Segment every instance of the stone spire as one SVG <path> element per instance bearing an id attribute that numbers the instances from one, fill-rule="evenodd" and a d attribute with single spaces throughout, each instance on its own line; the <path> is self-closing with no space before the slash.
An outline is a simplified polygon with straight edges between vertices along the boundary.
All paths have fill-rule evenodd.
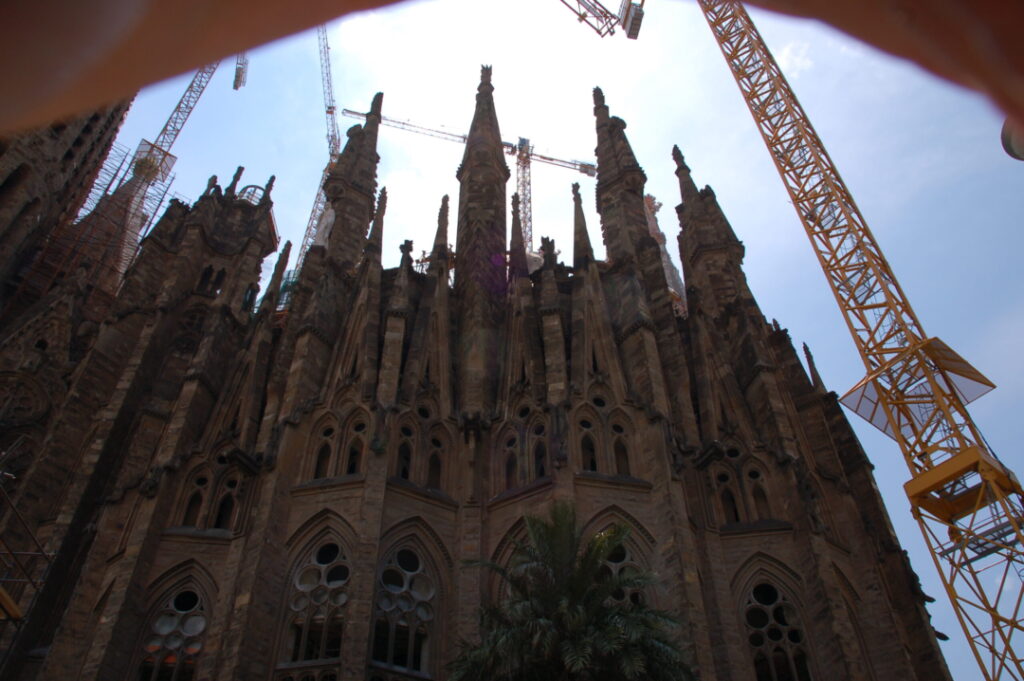
<path id="1" fill-rule="evenodd" d="M 376 151 L 377 134 L 381 118 L 382 94 L 376 93 L 364 124 L 351 127 L 347 132 L 347 140 L 344 148 L 332 167 L 324 184 L 325 193 L 335 216 L 327 247 L 329 257 L 351 267 L 357 261 L 364 245 L 367 231 L 373 213 L 376 188 L 376 173 L 379 157 Z"/>
<path id="2" fill-rule="evenodd" d="M 527 259 L 519 211 L 519 196 L 516 192 L 512 197 L 512 222 L 509 251 L 509 270 L 508 275 L 510 283 L 515 278 L 525 277 L 529 275 Z"/>
<path id="3" fill-rule="evenodd" d="M 596 196 L 605 246 L 609 260 L 615 262 L 635 260 L 636 242 L 646 235 L 646 221 L 643 198 L 646 175 L 638 163 L 625 134 L 626 123 L 621 119 L 610 115 L 601 88 L 594 88 L 594 112 L 596 120 L 597 142 L 596 153 L 598 164 Z"/>
<path id="4" fill-rule="evenodd" d="M 276 308 L 280 295 L 281 286 L 292 246 L 291 241 L 286 241 L 280 253 L 267 289 L 260 305 L 260 311 L 268 310 L 272 311 Z"/>
<path id="5" fill-rule="evenodd" d="M 574 270 L 585 267 L 595 260 L 586 224 L 578 183 L 572 183 L 572 189 L 574 208 L 574 240 L 573 263 Z"/>
<path id="6" fill-rule="evenodd" d="M 382 249 L 384 217 L 387 205 L 387 193 L 386 188 L 382 188 L 379 195 L 370 233 L 364 250 L 379 255 Z"/>
<path id="7" fill-rule="evenodd" d="M 824 393 L 827 392 L 816 366 L 813 356 L 809 347 L 806 343 L 803 343 L 802 347 L 807 363 L 809 376 L 813 387 L 820 392 Z"/>
<path id="8" fill-rule="evenodd" d="M 438 222 L 430 258 L 430 264 L 429 269 L 433 270 L 448 262 L 448 233 L 449 211 L 449 195 L 444 195 L 442 199 L 438 214 Z"/>
<path id="9" fill-rule="evenodd" d="M 467 138 L 465 154 L 456 176 L 460 183 L 456 252 L 455 295 L 458 301 L 458 395 L 462 414 L 471 420 L 483 416 L 493 404 L 495 395 L 498 330 L 502 318 L 501 307 L 506 289 L 505 255 L 506 245 L 506 184 L 511 174 L 504 160 L 503 146 L 493 103 L 490 66 L 482 68 L 476 100 L 476 109 Z"/>
<path id="10" fill-rule="evenodd" d="M 678 178 L 682 202 L 677 209 L 681 226 L 685 232 L 699 223 L 704 234 L 693 236 L 703 241 L 713 241 L 720 245 L 739 245 L 740 243 L 729 223 L 718 205 L 714 192 L 708 185 L 699 191 L 691 175 L 691 171 L 677 145 L 673 147 L 672 155 L 676 165 L 675 173 Z"/>

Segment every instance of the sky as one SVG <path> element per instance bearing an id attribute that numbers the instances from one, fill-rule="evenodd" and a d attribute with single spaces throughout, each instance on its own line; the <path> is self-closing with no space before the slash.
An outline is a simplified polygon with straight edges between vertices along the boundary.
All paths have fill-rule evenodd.
<path id="1" fill-rule="evenodd" d="M 789 330 L 795 345 L 809 344 L 826 385 L 841 395 L 863 377 L 863 367 L 779 177 L 697 5 L 687 0 L 650 0 L 638 41 L 598 36 L 556 0 L 428 0 L 347 17 L 328 26 L 337 107 L 367 111 L 374 92 L 384 91 L 383 115 L 461 134 L 468 132 L 481 63 L 493 66 L 494 97 L 504 140 L 531 139 L 537 151 L 559 158 L 593 162 L 595 141 L 591 88 L 601 85 L 612 113 L 628 122 L 627 134 L 648 178 L 647 190 L 665 204 L 658 216 L 673 248 L 678 229 L 673 207 L 680 201 L 670 147 L 678 143 L 699 185 L 710 184 L 746 250 L 745 273 L 763 312 Z M 981 96 L 946 83 L 818 23 L 750 11 L 847 184 L 929 335 L 941 338 L 999 386 L 970 408 L 993 450 L 1012 468 L 1020 469 L 1018 404 L 1024 399 L 1024 303 L 1021 268 L 1024 164 L 1007 157 L 998 143 L 1002 116 Z M 274 211 L 280 234 L 299 246 L 328 153 L 316 34 L 313 30 L 251 51 L 248 83 L 240 92 L 231 90 L 234 60 L 225 59 L 172 150 L 178 157 L 173 193 L 198 198 L 212 173 L 227 183 L 238 164 L 247 168 L 241 184 L 260 184 L 275 174 Z M 389 193 L 383 253 L 385 266 L 398 265 L 400 242 L 412 238 L 415 253 L 430 247 L 442 194 L 458 197 L 455 175 L 463 149 L 457 144 L 384 126 L 379 136 L 379 182 Z M 955 680 L 981 679 L 901 491 L 908 474 L 896 444 L 850 414 L 870 460 L 897 533 L 934 604 L 929 607 L 936 628 L 951 637 L 942 647 Z M 572 182 L 580 182 L 594 247 L 602 255 L 592 179 L 571 170 L 533 164 L 534 235 L 554 237 L 562 259 L 571 262 Z M 190 79 L 186 75 L 146 88 L 136 99 L 118 140 L 132 149 L 142 137 L 154 139 Z M 356 120 L 338 118 L 342 135 Z"/>

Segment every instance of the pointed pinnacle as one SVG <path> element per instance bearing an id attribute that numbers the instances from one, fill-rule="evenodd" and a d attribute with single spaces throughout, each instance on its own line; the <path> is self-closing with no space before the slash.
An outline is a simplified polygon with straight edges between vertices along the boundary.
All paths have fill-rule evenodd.
<path id="1" fill-rule="evenodd" d="M 382 248 L 384 216 L 386 211 L 387 199 L 387 193 L 386 188 L 382 188 L 379 194 L 378 201 L 366 247 L 367 250 L 372 249 L 379 254 Z"/>
<path id="2" fill-rule="evenodd" d="M 292 245 L 291 241 L 286 241 L 280 253 L 273 273 L 266 292 L 260 305 L 261 309 L 264 309 L 276 307 L 280 295 L 280 291 L 285 271 L 289 258 Z"/>
<path id="3" fill-rule="evenodd" d="M 231 182 L 225 191 L 225 195 L 232 196 L 234 195 L 239 181 L 244 170 L 244 166 L 238 166 L 234 175 Z"/>
<path id="4" fill-rule="evenodd" d="M 447 194 L 443 196 L 438 215 L 438 221 L 431 256 L 431 261 L 432 265 L 442 259 L 447 260 L 448 250 L 448 240 L 449 198 Z"/>
<path id="5" fill-rule="evenodd" d="M 822 392 L 826 392 L 826 389 L 815 364 L 813 356 L 807 344 L 803 342 L 803 350 L 808 366 L 808 371 L 813 387 Z"/>
<path id="6" fill-rule="evenodd" d="M 577 269 L 584 267 L 594 260 L 593 252 L 587 229 L 578 183 L 573 183 L 572 188 L 574 207 L 574 252 L 573 267 Z"/>
<path id="7" fill-rule="evenodd" d="M 528 276 L 529 272 L 519 211 L 519 194 L 515 192 L 512 196 L 512 221 L 509 252 L 509 269 L 508 276 L 510 281 L 515 278 Z"/>
<path id="8" fill-rule="evenodd" d="M 677 168 L 675 172 L 679 182 L 681 199 L 684 204 L 690 201 L 699 199 L 699 191 L 692 178 L 690 169 L 685 162 L 683 155 L 677 145 L 673 145 L 672 156 Z"/>

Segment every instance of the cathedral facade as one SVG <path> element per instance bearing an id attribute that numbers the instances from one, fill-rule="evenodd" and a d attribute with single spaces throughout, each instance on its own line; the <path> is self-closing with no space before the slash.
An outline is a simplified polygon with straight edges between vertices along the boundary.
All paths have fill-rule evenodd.
<path id="1" fill-rule="evenodd" d="M 328 235 L 306 253 L 285 307 L 279 297 L 290 246 L 284 245 L 265 295 L 256 303 L 261 264 L 279 248 L 268 186 L 211 185 L 193 206 L 172 202 L 145 240 L 99 324 L 77 309 L 89 299 L 88 273 L 57 287 L 0 333 L 6 447 L 31 446 L 24 468 L 3 483 L 13 503 L 0 520 L 5 551 L 19 552 L 32 582 L 1 582 L 24 615 L 5 624 L 2 678 L 29 680 L 238 681 L 442 680 L 460 641 L 476 638 L 479 607 L 497 596 L 497 583 L 472 561 L 508 561 L 526 515 L 538 515 L 554 500 L 572 500 L 588 533 L 619 523 L 631 529 L 625 550 L 611 556 L 610 570 L 651 569 L 659 578 L 644 599 L 679 616 L 679 643 L 698 678 L 708 681 L 949 680 L 915 575 L 893 534 L 867 460 L 837 403 L 810 365 L 806 371 L 784 329 L 763 317 L 741 271 L 744 252 L 710 188 L 698 189 L 680 152 L 674 149 L 680 191 L 678 244 L 685 277 L 685 316 L 672 299 L 661 247 L 648 231 L 643 172 L 600 90 L 594 90 L 598 172 L 596 198 L 607 259 L 595 259 L 577 186 L 572 264 L 559 262 L 549 239 L 538 267 L 529 266 L 515 207 L 505 205 L 508 179 L 488 68 L 484 68 L 458 180 L 457 204 L 443 198 L 426 270 L 415 268 L 407 241 L 396 269 L 380 264 L 387 195 L 376 187 L 376 140 L 383 98 L 376 96 L 363 126 L 355 126 L 324 187 L 334 216 Z"/>

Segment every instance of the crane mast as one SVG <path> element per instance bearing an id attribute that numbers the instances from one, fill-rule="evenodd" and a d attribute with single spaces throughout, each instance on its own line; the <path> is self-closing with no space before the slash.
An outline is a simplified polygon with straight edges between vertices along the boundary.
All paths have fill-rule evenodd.
<path id="1" fill-rule="evenodd" d="M 591 177 L 596 176 L 596 165 L 580 161 L 560 159 L 535 152 L 529 140 L 525 138 L 519 138 L 516 144 L 503 140 L 502 144 L 505 154 L 516 157 L 517 167 L 517 190 L 520 200 L 520 220 L 522 227 L 524 243 L 527 251 L 533 253 L 532 215 L 531 162 L 538 161 L 559 167 L 575 170 Z M 383 117 L 380 124 L 457 143 L 466 144 L 467 136 L 419 125 L 408 121 Z M 365 120 L 365 114 L 348 109 L 342 109 L 342 115 L 357 119 Z"/>
<path id="2" fill-rule="evenodd" d="M 329 159 L 324 169 L 298 255 L 296 269 L 300 269 L 306 253 L 316 238 L 319 224 L 326 206 L 326 196 L 323 188 L 333 164 L 340 154 L 340 137 L 336 114 L 336 106 L 333 91 L 333 80 L 330 63 L 330 49 L 325 25 L 319 25 L 317 31 L 326 122 Z"/>
<path id="3" fill-rule="evenodd" d="M 1015 476 L 988 447 L 964 405 L 996 386 L 939 339 L 927 336 L 844 182 L 788 83 L 743 6 L 736 0 L 697 0 L 788 191 L 867 370 L 867 376 L 842 398 L 842 403 L 897 441 L 912 476 L 904 488 L 944 587 L 986 681 L 1004 678 L 1024 681 L 1024 662 L 1014 651 L 1011 638 L 1022 635 L 1024 548 L 1022 488 Z M 603 36 L 612 33 L 584 12 L 596 11 L 589 0 L 579 0 L 578 18 Z"/>
<path id="4" fill-rule="evenodd" d="M 867 370 L 867 375 L 841 402 L 897 441 L 911 474 L 904 488 L 953 607 L 986 679 L 1024 679 L 1024 665 L 1011 646 L 1012 637 L 1022 635 L 1020 569 L 1024 566 L 1021 487 L 1013 473 L 992 454 L 964 405 L 995 386 L 939 339 L 927 336 L 852 197 L 780 69 L 741 3 L 730 0 L 698 0 L 798 213 Z"/>

